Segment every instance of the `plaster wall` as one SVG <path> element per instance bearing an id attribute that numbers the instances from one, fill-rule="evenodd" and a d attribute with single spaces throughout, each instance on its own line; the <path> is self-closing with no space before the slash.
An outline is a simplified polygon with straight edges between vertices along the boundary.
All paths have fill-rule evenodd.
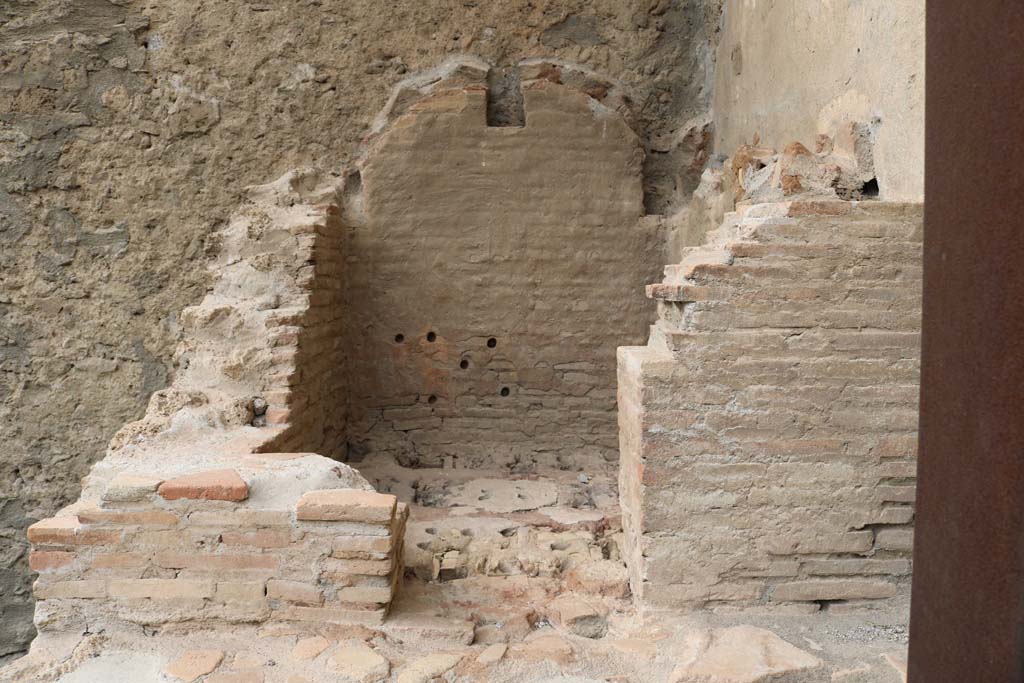
<path id="1" fill-rule="evenodd" d="M 817 133 L 826 133 L 843 119 L 875 123 L 874 156 L 882 200 L 921 201 L 924 190 L 924 0 L 726 0 L 715 75 L 714 112 L 717 151 L 728 155 L 758 133 L 762 144 L 779 149 L 796 139 L 813 148 Z"/>

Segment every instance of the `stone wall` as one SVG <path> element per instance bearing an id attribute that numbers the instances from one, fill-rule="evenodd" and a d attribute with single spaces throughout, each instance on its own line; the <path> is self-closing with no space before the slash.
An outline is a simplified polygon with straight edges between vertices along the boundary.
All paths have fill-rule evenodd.
<path id="1" fill-rule="evenodd" d="M 873 122 L 875 164 L 882 199 L 920 202 L 924 193 L 924 30 L 925 0 L 863 0 L 856 2 L 824 2 L 820 0 L 728 0 L 725 5 L 715 76 L 714 119 L 717 151 L 728 153 L 745 143 L 760 143 L 780 149 L 794 139 L 811 146 L 818 133 L 827 133 L 843 120 Z"/>
<path id="2" fill-rule="evenodd" d="M 462 64 L 448 79 L 462 84 L 425 95 L 387 126 L 361 163 L 361 224 L 349 229 L 344 336 L 347 361 L 345 389 L 350 404 L 349 455 L 357 463 L 367 457 L 395 458 L 409 467 L 508 467 L 527 472 L 539 465 L 575 469 L 616 463 L 615 347 L 642 342 L 653 314 L 643 298 L 643 286 L 656 275 L 665 256 L 659 221 L 643 219 L 642 150 L 624 115 L 628 110 L 614 84 L 564 65 L 541 62 L 516 67 L 525 116 L 521 126 L 488 126 L 487 65 Z"/>
<path id="3" fill-rule="evenodd" d="M 826 604 L 890 597 L 909 587 L 915 472 L 919 360 L 922 214 L 921 205 L 817 200 L 741 205 L 702 247 L 690 248 L 681 263 L 666 268 L 666 280 L 647 289 L 658 302 L 659 318 L 647 346 L 619 349 L 619 392 L 622 459 L 620 486 L 627 559 L 635 599 L 645 609 L 713 605 L 725 602 Z"/>
<path id="4" fill-rule="evenodd" d="M 142 414 L 151 393 L 165 386 L 176 369 L 171 355 L 181 328 L 180 310 L 201 298 L 210 280 L 205 267 L 211 235 L 226 224 L 244 187 L 278 177 L 287 169 L 317 164 L 335 172 L 358 155 L 358 147 L 394 83 L 455 53 L 472 53 L 506 67 L 526 57 L 554 56 L 609 74 L 628 89 L 640 143 L 648 150 L 688 118 L 706 109 L 718 11 L 716 3 L 694 0 L 671 3 L 567 0 L 451 3 L 439 0 L 414 0 L 382 5 L 372 1 L 264 2 L 181 0 L 152 2 L 93 0 L 28 2 L 19 0 L 0 4 L 0 438 L 0 655 L 23 648 L 31 634 L 30 578 L 24 529 L 77 497 L 80 480 L 121 424 Z M 659 151 L 645 161 L 645 201 L 658 212 L 674 197 L 673 154 Z"/>

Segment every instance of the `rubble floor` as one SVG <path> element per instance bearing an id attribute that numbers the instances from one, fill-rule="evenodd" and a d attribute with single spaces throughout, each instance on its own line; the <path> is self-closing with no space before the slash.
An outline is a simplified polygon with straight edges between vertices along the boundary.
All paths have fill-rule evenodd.
<path id="1" fill-rule="evenodd" d="M 722 683 L 768 681 L 867 683 L 899 683 L 906 650 L 906 611 L 904 606 L 846 614 L 699 613 L 683 616 L 652 616 L 643 621 L 628 611 L 610 615 L 607 635 L 597 639 L 578 636 L 546 623 L 539 623 L 522 637 L 514 637 L 504 646 L 485 643 L 465 644 L 466 624 L 456 617 L 438 618 L 436 612 L 459 613 L 465 599 L 476 592 L 458 585 L 471 579 L 448 583 L 439 590 L 411 590 L 385 626 L 377 630 L 357 626 L 303 625 L 260 628 L 245 625 L 211 630 L 183 627 L 154 634 L 135 633 L 41 636 L 30 654 L 0 672 L 0 681 L 56 681 L 60 683 L 175 682 L 162 672 L 185 651 L 199 649 L 223 652 L 223 659 L 214 672 L 197 680 L 212 683 L 287 683 L 347 681 L 345 663 L 335 656 L 346 645 L 365 643 L 387 661 L 388 675 L 364 680 L 516 683 L 663 682 Z M 748 673 L 734 671 L 727 677 L 703 678 L 677 677 L 677 668 L 693 660 L 692 642 L 718 630 L 741 625 L 766 629 L 822 663 L 810 671 L 763 675 L 755 665 Z M 423 673 L 422 661 L 434 654 L 453 655 L 437 666 L 453 665 L 446 670 Z M 324 647 L 313 659 L 300 659 L 298 653 L 316 637 L 313 649 Z M 500 640 L 500 634 L 490 633 L 486 640 Z M 754 640 L 751 650 L 762 646 Z"/>
<path id="2" fill-rule="evenodd" d="M 188 623 L 87 634 L 42 634 L 29 655 L 0 670 L 0 681 L 174 683 L 167 669 L 187 651 L 204 650 L 215 666 L 192 680 L 202 683 L 448 682 L 647 683 L 736 683 L 779 682 L 899 683 L 906 650 L 908 604 L 904 601 L 798 609 L 728 610 L 637 615 L 629 598 L 625 570 L 618 552 L 619 516 L 613 467 L 586 473 L 552 470 L 516 475 L 503 471 L 407 469 L 391 463 L 360 463 L 359 470 L 375 486 L 411 504 L 406 536 L 406 576 L 387 622 L 379 627 L 310 623 L 211 625 Z"/>

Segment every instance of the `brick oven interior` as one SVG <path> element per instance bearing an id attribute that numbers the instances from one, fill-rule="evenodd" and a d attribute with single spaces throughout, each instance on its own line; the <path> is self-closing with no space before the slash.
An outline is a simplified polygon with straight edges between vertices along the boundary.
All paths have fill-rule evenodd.
<path id="1" fill-rule="evenodd" d="M 618 531 L 617 466 L 616 347 L 643 343 L 655 313 L 642 288 L 658 278 L 665 258 L 663 232 L 644 218 L 640 142 L 608 94 L 604 104 L 576 87 L 553 82 L 541 65 L 514 68 L 512 85 L 500 91 L 489 69 L 480 70 L 476 84 L 427 95 L 392 121 L 368 145 L 362 161 L 347 179 L 341 206 L 340 270 L 331 259 L 323 261 L 344 293 L 335 325 L 340 386 L 323 397 L 337 407 L 325 452 L 357 468 L 377 488 L 413 505 L 409 535 L 421 534 L 405 561 L 425 578 L 490 574 L 535 573 L 537 560 L 519 556 L 527 545 L 556 573 L 569 558 L 535 536 L 555 528 L 586 526 L 588 553 L 604 558 L 614 552 L 607 536 Z M 522 120 L 494 114 L 509 100 L 522 107 Z M 309 362 L 319 369 L 324 354 L 309 354 Z M 577 75 L 594 86 L 596 76 Z M 325 367 L 309 373 L 318 376 L 333 369 Z"/>

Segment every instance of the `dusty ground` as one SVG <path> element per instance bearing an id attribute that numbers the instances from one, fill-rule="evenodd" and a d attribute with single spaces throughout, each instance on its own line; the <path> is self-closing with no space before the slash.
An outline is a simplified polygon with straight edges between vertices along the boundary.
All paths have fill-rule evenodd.
<path id="1" fill-rule="evenodd" d="M 640 134 L 648 150 L 664 149 L 664 135 L 706 107 L 719 2 L 689 0 L 495 2 L 420 0 L 391 3 L 327 0 L 242 1 L 14 0 L 0 7 L 0 350 L 0 534 L 0 655 L 21 650 L 31 636 L 29 584 L 22 530 L 75 498 L 80 480 L 119 425 L 140 415 L 150 393 L 168 383 L 180 309 L 200 299 L 206 286 L 207 237 L 235 208 L 241 187 L 277 177 L 288 168 L 313 164 L 337 170 L 352 157 L 394 82 L 453 53 L 472 52 L 501 65 L 541 54 L 578 62 L 623 81 L 631 91 Z M 661 212 L 670 201 L 672 154 L 651 151 L 646 171 L 648 207 Z"/>
<path id="2" fill-rule="evenodd" d="M 496 628 L 475 627 L 470 623 L 459 618 L 476 591 L 463 579 L 431 595 L 429 612 L 423 595 L 407 583 L 407 596 L 384 627 L 376 632 L 360 627 L 325 627 L 309 631 L 280 625 L 260 631 L 244 625 L 228 631 L 162 633 L 159 638 L 120 633 L 46 640 L 44 646 L 0 673 L 0 681 L 30 680 L 87 683 L 110 680 L 130 680 L 141 683 L 174 681 L 163 673 L 171 662 L 198 645 L 222 655 L 217 670 L 202 680 L 209 683 L 361 680 L 344 648 L 370 649 L 383 661 L 377 675 L 367 675 L 364 681 L 424 682 L 428 681 L 514 683 L 532 682 L 563 683 L 617 682 L 696 683 L 711 680 L 722 683 L 767 681 L 797 683 L 899 683 L 906 650 L 905 604 L 877 612 L 801 615 L 749 613 L 650 618 L 644 623 L 626 608 L 610 614 L 607 634 L 597 639 L 574 634 L 540 619 L 521 632 L 513 618 Z M 707 643 L 726 643 L 733 637 L 732 647 L 718 653 Z M 718 678 L 699 678 L 699 671 L 719 670 Z M 33 666 L 44 655 L 51 657 L 45 666 Z M 429 672 L 425 659 L 441 667 Z"/>

